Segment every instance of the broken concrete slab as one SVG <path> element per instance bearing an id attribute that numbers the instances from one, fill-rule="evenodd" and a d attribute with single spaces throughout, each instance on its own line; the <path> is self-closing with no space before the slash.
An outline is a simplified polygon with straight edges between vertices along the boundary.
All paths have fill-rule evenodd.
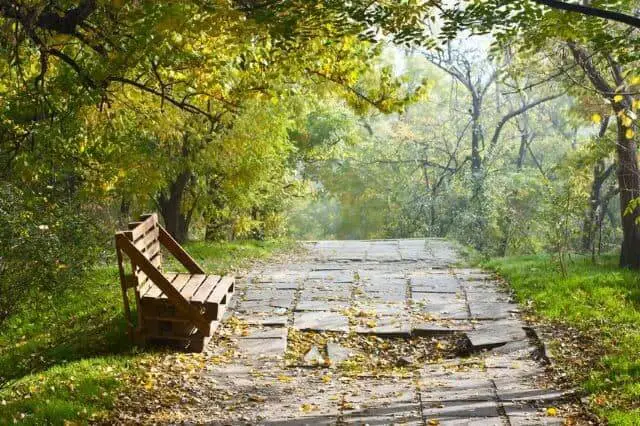
<path id="1" fill-rule="evenodd" d="M 317 346 L 313 345 L 310 349 L 304 356 L 304 361 L 305 365 L 312 366 L 325 365 L 325 360 L 319 350 Z"/>
<path id="2" fill-rule="evenodd" d="M 327 342 L 326 346 L 327 354 L 329 361 L 332 366 L 336 366 L 350 358 L 354 355 L 353 351 L 337 343 L 333 342 Z"/>
<path id="3" fill-rule="evenodd" d="M 510 342 L 521 340 L 526 340 L 527 336 L 525 330 L 517 325 L 517 322 L 511 323 L 507 321 L 496 321 L 489 325 L 485 324 L 473 331 L 467 332 L 466 334 L 473 349 L 476 350 L 488 349 L 506 344 Z"/>

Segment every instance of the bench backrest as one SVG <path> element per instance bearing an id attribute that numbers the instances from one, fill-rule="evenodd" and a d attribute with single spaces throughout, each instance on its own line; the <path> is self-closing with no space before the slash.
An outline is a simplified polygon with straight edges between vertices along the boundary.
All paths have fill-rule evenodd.
<path id="1" fill-rule="evenodd" d="M 141 216 L 140 221 L 128 223 L 129 230 L 124 232 L 127 237 L 134 245 L 138 250 L 142 254 L 159 270 L 162 266 L 162 258 L 161 245 L 159 237 L 160 233 L 160 228 L 157 215 L 156 213 Z M 132 266 L 133 273 L 137 280 L 136 285 L 142 285 L 149 279 L 133 261 Z"/>
<path id="2" fill-rule="evenodd" d="M 162 261 L 161 247 L 165 247 L 191 274 L 204 274 L 204 270 L 197 264 L 159 223 L 156 213 L 141 216 L 140 221 L 129 223 L 129 230 L 121 232 L 116 232 L 115 239 L 117 256 L 126 314 L 130 332 L 133 333 L 133 322 L 129 305 L 127 292 L 131 287 L 135 288 L 137 304 L 140 298 L 139 289 L 148 281 L 159 288 L 171 303 L 205 335 L 209 335 L 210 324 L 197 307 L 192 306 L 171 283 L 161 271 Z M 132 274 L 127 274 L 124 262 L 125 255 L 131 260 Z M 142 324 L 141 312 L 138 308 L 138 324 Z"/>

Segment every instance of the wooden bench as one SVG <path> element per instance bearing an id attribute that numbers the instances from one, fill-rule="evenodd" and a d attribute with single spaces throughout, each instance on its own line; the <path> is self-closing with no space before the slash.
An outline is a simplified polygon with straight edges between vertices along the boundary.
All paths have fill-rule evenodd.
<path id="1" fill-rule="evenodd" d="M 215 275 L 208 275 L 159 223 L 156 213 L 141 216 L 140 221 L 129 223 L 129 230 L 115 233 L 116 248 L 125 313 L 130 336 L 141 344 L 154 343 L 173 346 L 192 351 L 201 351 L 204 347 L 219 324 L 234 291 L 234 278 L 229 275 L 222 277 Z M 161 247 L 165 247 L 190 273 L 171 273 L 162 271 L 162 252 Z M 137 309 L 137 326 L 130 309 L 129 292 L 133 288 Z M 125 261 L 125 256 L 130 260 L 130 269 Z"/>

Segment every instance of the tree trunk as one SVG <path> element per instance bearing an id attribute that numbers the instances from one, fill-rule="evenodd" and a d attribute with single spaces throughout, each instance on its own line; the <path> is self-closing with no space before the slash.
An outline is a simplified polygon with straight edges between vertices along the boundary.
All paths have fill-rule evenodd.
<path id="1" fill-rule="evenodd" d="M 482 103 L 482 99 L 473 94 L 471 115 L 472 121 L 471 161 L 472 175 L 477 178 L 480 177 L 482 165 L 481 148 L 481 143 L 483 136 L 480 120 Z"/>
<path id="2" fill-rule="evenodd" d="M 635 222 L 640 215 L 640 209 L 636 208 L 627 214 L 625 214 L 631 201 L 640 197 L 640 178 L 637 157 L 637 149 L 635 141 L 631 138 L 627 138 L 627 132 L 632 130 L 624 125 L 621 118 L 618 115 L 617 122 L 618 133 L 616 148 L 618 159 L 617 175 L 620 193 L 621 215 L 623 235 L 623 239 L 620 256 L 620 266 L 635 269 L 640 269 L 640 226 Z"/>
<path id="3" fill-rule="evenodd" d="M 185 171 L 178 175 L 174 181 L 170 184 L 168 193 L 161 193 L 157 200 L 167 231 L 172 235 L 177 242 L 182 243 L 187 241 L 190 222 L 190 217 L 187 213 L 183 212 L 182 203 L 185 191 L 191 178 L 191 172 Z"/>

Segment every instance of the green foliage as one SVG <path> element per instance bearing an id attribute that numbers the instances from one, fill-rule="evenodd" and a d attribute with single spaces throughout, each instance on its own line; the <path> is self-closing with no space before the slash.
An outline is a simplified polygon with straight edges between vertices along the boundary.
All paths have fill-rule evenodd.
<path id="1" fill-rule="evenodd" d="M 589 396 L 590 406 L 596 413 L 609 420 L 610 424 L 623 425 L 632 425 L 637 423 L 640 416 L 639 410 L 640 390 L 637 385 L 640 380 L 640 312 L 638 308 L 640 301 L 640 278 L 636 272 L 618 268 L 615 255 L 604 256 L 595 264 L 586 258 L 575 256 L 569 261 L 565 273 L 559 268 L 549 267 L 549 256 L 512 257 L 492 260 L 485 265 L 495 270 L 510 282 L 520 302 L 525 303 L 531 301 L 535 313 L 550 320 L 577 327 L 588 335 L 596 337 L 592 351 L 603 351 L 592 365 L 586 366 L 587 370 L 574 372 L 581 381 L 583 389 Z M 581 356 L 578 352 L 572 356 Z"/>
<path id="2" fill-rule="evenodd" d="M 35 193 L 7 184 L 0 183 L 0 322 L 26 295 L 44 291 L 51 291 L 77 287 L 82 282 L 86 270 L 92 267 L 101 251 L 101 237 L 94 226 L 90 216 L 90 212 L 79 209 L 77 204 L 67 200 L 52 188 L 45 188 L 42 193 Z"/>

